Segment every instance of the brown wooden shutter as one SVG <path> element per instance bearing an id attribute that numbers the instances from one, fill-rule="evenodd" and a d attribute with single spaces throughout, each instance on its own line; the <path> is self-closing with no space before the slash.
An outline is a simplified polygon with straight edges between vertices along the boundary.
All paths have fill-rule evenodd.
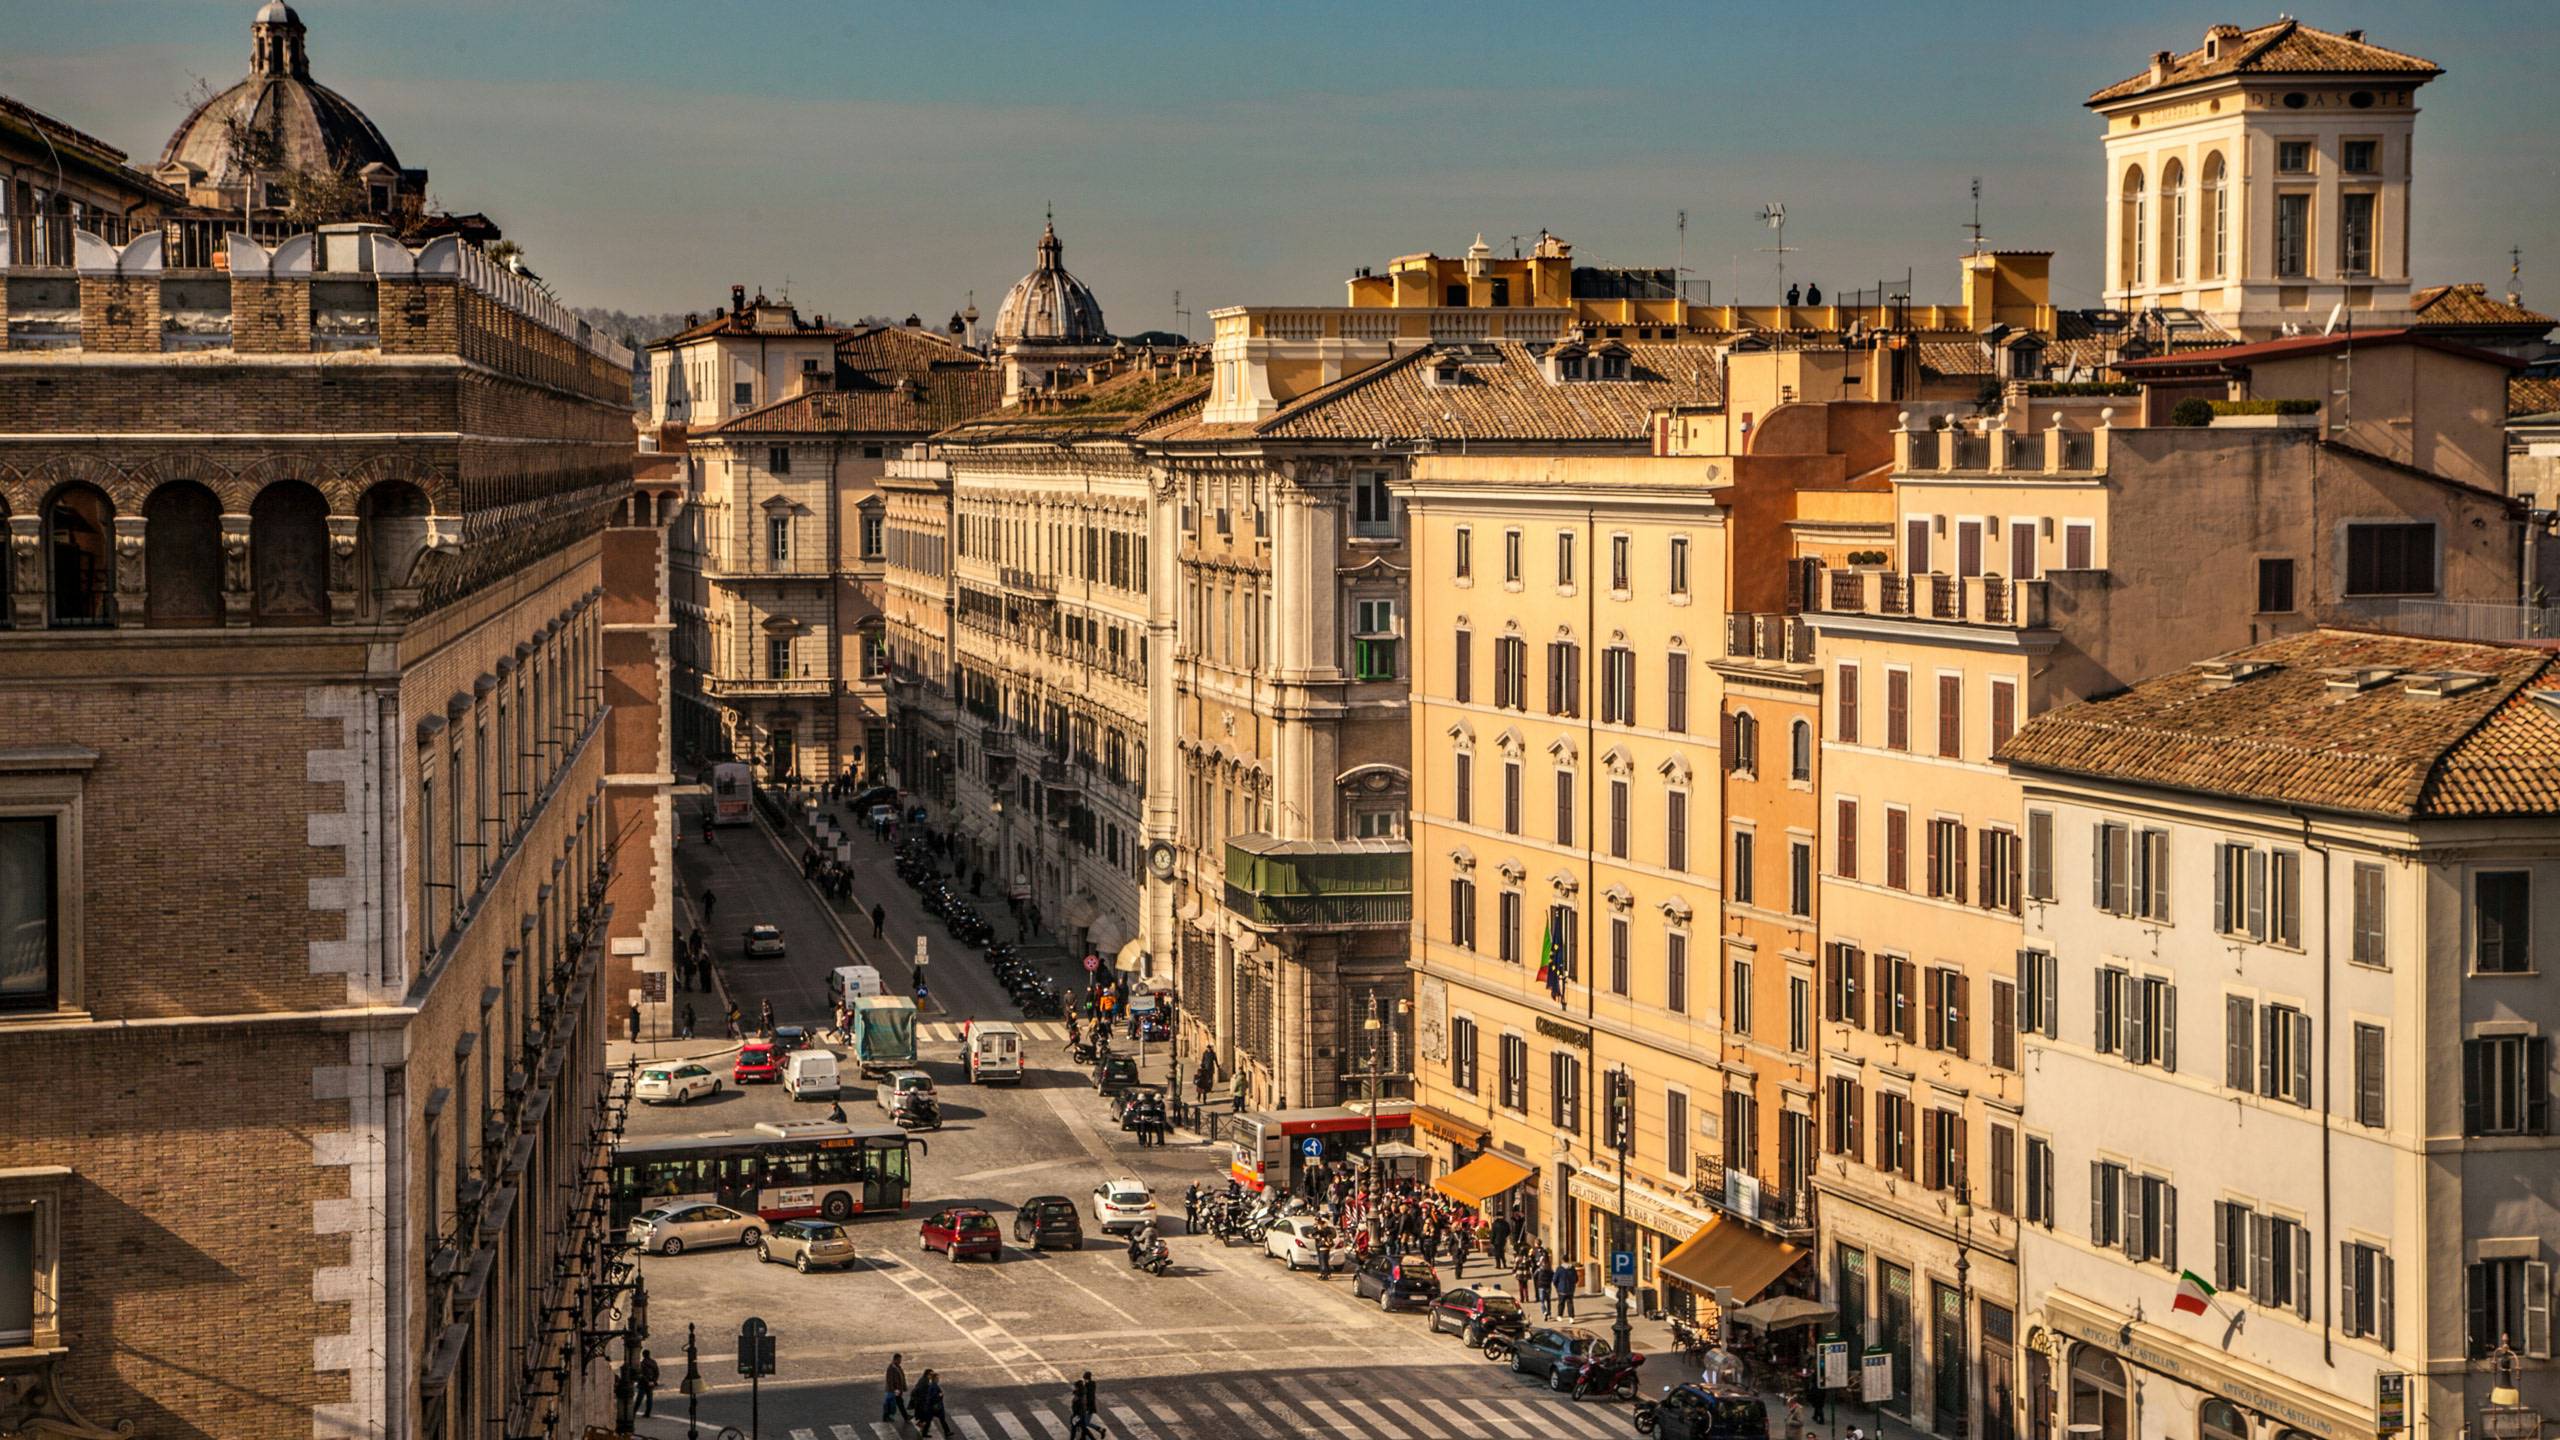
<path id="1" fill-rule="evenodd" d="M 1969 977 L 1961 972 L 1950 972 L 1947 977 L 1948 995 L 1948 1021 L 1951 1034 L 1951 1047 L 1959 1058 L 1970 1058 L 1969 1037 L 1972 1015 L 1969 997 Z"/>
<path id="2" fill-rule="evenodd" d="M 1959 823 L 1952 823 L 1949 827 L 1953 866 L 1953 887 L 1951 897 L 1959 903 L 1964 903 L 1968 893 L 1968 858 L 1966 844 L 1966 827 Z"/>
<path id="3" fill-rule="evenodd" d="M 1927 826 L 1926 862 L 1925 881 L 1927 894 L 1933 897 L 1942 895 L 1942 843 L 1947 827 L 1933 819 Z"/>
<path id="4" fill-rule="evenodd" d="M 1925 971 L 1924 986 L 1925 1021 L 1924 1026 L 1925 1044 L 1932 1050 L 1948 1048 L 1943 1028 L 1945 972 L 1934 966 Z"/>

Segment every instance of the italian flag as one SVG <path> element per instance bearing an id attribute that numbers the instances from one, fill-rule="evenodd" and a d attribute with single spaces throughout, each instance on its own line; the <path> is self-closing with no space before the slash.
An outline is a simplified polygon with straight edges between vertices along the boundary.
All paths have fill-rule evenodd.
<path id="1" fill-rule="evenodd" d="M 2173 1303 L 2173 1311 L 2202 1315 L 2208 1312 L 2210 1302 L 2217 1292 L 2214 1287 L 2191 1271 L 2182 1271 Z"/>

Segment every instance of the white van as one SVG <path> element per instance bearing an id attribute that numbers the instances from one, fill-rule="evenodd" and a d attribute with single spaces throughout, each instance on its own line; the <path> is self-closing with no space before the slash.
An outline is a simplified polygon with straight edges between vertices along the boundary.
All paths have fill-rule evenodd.
<path id="1" fill-rule="evenodd" d="M 790 1052 L 786 1058 L 783 1078 L 786 1091 L 794 1100 L 811 1099 L 833 1100 L 839 1098 L 841 1088 L 837 1056 L 827 1049 L 803 1049 Z"/>
<path id="2" fill-rule="evenodd" d="M 849 1006 L 855 997 L 885 994 L 881 975 L 876 967 L 865 965 L 849 965 L 835 968 L 829 978 L 829 992 L 832 1003 L 840 1007 Z"/>
<path id="3" fill-rule="evenodd" d="M 973 1083 L 1018 1082 L 1022 1079 L 1022 1044 L 1016 1025 L 1002 1021 L 971 1021 L 965 1029 L 964 1044 L 969 1077 Z"/>

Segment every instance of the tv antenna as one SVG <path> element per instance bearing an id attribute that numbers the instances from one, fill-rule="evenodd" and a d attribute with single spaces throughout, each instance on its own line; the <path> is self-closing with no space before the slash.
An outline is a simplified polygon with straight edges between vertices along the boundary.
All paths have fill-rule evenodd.
<path id="1" fill-rule="evenodd" d="M 1675 292 L 1682 301 L 1686 300 L 1686 277 L 1688 270 L 1685 261 L 1686 233 L 1688 218 L 1687 212 L 1685 208 L 1677 210 L 1675 224 L 1678 236 L 1678 258 L 1675 270 Z"/>
<path id="2" fill-rule="evenodd" d="M 1971 253 L 1980 254 L 1983 248 L 1983 226 L 1980 218 L 1982 186 L 1981 176 L 1971 177 L 1970 188 L 1972 207 L 1972 219 L 1966 227 L 1971 233 Z"/>
<path id="3" fill-rule="evenodd" d="M 1176 323 L 1176 329 L 1186 341 L 1190 338 L 1188 327 L 1192 312 L 1184 306 L 1181 291 L 1177 288 L 1173 293 L 1173 313 Z"/>
<path id="4" fill-rule="evenodd" d="M 1786 212 L 1783 202 L 1772 202 L 1765 205 L 1757 217 L 1776 233 L 1776 243 L 1771 246 L 1758 247 L 1760 253 L 1772 253 L 1776 258 L 1778 290 L 1781 297 L 1785 294 L 1786 286 L 1785 271 L 1786 267 L 1785 256 L 1798 248 L 1787 246 L 1784 236 Z"/>

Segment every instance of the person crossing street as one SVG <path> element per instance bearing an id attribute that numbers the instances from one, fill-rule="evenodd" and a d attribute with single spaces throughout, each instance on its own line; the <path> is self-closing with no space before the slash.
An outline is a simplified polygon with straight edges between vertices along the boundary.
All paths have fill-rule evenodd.
<path id="1" fill-rule="evenodd" d="M 1071 1388 L 1069 1440 L 1086 1440 L 1102 1435 L 1097 1419 L 1098 1403 L 1097 1385 L 1090 1371 L 1086 1370 Z"/>
<path id="2" fill-rule="evenodd" d="M 880 1419 L 885 1424 L 893 1415 L 902 1419 L 908 1418 L 907 1396 L 907 1382 L 902 1363 L 902 1353 L 893 1353 L 884 1378 L 884 1391 Z"/>

